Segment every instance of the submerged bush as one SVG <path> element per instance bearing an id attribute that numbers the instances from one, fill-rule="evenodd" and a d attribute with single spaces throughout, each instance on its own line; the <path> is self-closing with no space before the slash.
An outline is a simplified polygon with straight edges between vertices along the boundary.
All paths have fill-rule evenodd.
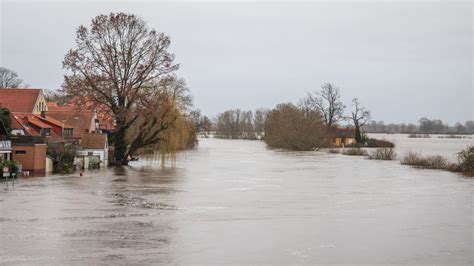
<path id="1" fill-rule="evenodd" d="M 446 158 L 439 155 L 425 156 L 420 155 L 419 153 L 414 152 L 410 152 L 404 156 L 401 160 L 401 164 L 408 165 L 419 168 L 432 169 L 447 169 L 448 167 L 448 162 Z"/>
<path id="2" fill-rule="evenodd" d="M 347 147 L 358 148 L 362 147 L 377 148 L 394 148 L 395 146 L 396 145 L 392 142 L 385 140 L 381 140 L 375 139 L 369 138 L 371 139 L 363 139 L 365 140 L 361 143 L 355 143 L 347 145 Z"/>
<path id="3" fill-rule="evenodd" d="M 413 134 L 413 133 L 409 135 L 408 134 L 408 138 L 429 138 L 432 137 L 428 134 Z"/>
<path id="4" fill-rule="evenodd" d="M 385 140 L 372 139 L 368 139 L 366 143 L 367 143 L 367 147 L 371 147 L 386 148 L 394 148 L 395 146 L 395 144 L 389 141 Z"/>
<path id="5" fill-rule="evenodd" d="M 345 155 L 354 156 L 364 156 L 368 155 L 366 151 L 360 148 L 350 148 L 343 151 L 344 156 Z"/>
<path id="6" fill-rule="evenodd" d="M 369 153 L 369 159 L 380 160 L 394 160 L 396 157 L 396 153 L 393 148 L 377 148 Z"/>
<path id="7" fill-rule="evenodd" d="M 339 149 L 329 149 L 328 148 L 327 153 L 335 154 L 339 154 L 340 153 Z"/>
<path id="8" fill-rule="evenodd" d="M 474 146 L 469 146 L 466 148 L 458 153 L 458 170 L 469 176 L 474 176 Z"/>

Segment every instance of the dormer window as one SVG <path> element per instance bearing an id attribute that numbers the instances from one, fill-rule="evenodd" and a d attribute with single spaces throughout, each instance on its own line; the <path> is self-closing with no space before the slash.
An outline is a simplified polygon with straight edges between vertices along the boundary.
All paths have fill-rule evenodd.
<path id="1" fill-rule="evenodd" d="M 41 129 L 41 135 L 44 136 L 50 136 L 51 134 L 51 130 L 48 128 L 45 128 Z"/>

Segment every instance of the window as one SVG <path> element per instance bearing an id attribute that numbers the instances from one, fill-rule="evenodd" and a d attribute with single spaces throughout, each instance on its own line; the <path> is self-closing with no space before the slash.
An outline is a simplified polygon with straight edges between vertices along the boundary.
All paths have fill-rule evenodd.
<path id="1" fill-rule="evenodd" d="M 17 155 L 26 155 L 27 152 L 24 150 L 16 150 L 15 153 Z"/>
<path id="2" fill-rule="evenodd" d="M 51 134 L 51 130 L 48 128 L 43 128 L 41 131 L 41 135 L 44 136 L 50 136 Z"/>
<path id="3" fill-rule="evenodd" d="M 73 134 L 73 129 L 71 128 L 65 128 L 63 132 L 63 136 L 72 136 Z"/>

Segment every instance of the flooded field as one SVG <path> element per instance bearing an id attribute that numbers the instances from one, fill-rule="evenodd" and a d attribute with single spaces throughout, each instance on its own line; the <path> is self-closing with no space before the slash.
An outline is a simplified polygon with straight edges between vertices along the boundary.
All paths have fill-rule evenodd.
<path id="1" fill-rule="evenodd" d="M 371 133 L 369 137 L 378 139 L 382 139 L 390 141 L 396 145 L 395 149 L 399 158 L 409 152 L 416 152 L 425 155 L 440 155 L 447 158 L 453 162 L 457 162 L 457 153 L 469 145 L 474 145 L 474 135 L 459 135 L 454 138 L 448 135 L 431 135 L 427 138 L 409 138 L 409 134 L 375 134 Z"/>
<path id="2" fill-rule="evenodd" d="M 412 169 L 395 161 L 377 161 L 321 152 L 291 152 L 268 150 L 263 142 L 201 139 L 198 149 L 180 154 L 175 168 L 161 168 L 156 162 L 143 160 L 133 163 L 131 168 L 86 172 L 85 176 L 74 175 L 25 178 L 18 180 L 13 188 L 1 183 L 0 200 L 0 263 L 5 264 L 134 264 L 138 265 L 163 263 L 182 264 L 200 263 L 205 264 L 263 264 L 367 263 L 465 265 L 473 265 L 473 203 L 474 181 L 450 172 Z"/>

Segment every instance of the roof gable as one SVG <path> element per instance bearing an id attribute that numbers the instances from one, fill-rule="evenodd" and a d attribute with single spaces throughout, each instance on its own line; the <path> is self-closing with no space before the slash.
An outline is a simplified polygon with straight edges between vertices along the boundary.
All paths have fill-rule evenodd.
<path id="1" fill-rule="evenodd" d="M 29 113 L 33 113 L 36 104 L 41 93 L 41 89 L 16 89 L 2 88 L 0 91 L 0 108 L 6 108 L 10 110 L 10 112 Z"/>

